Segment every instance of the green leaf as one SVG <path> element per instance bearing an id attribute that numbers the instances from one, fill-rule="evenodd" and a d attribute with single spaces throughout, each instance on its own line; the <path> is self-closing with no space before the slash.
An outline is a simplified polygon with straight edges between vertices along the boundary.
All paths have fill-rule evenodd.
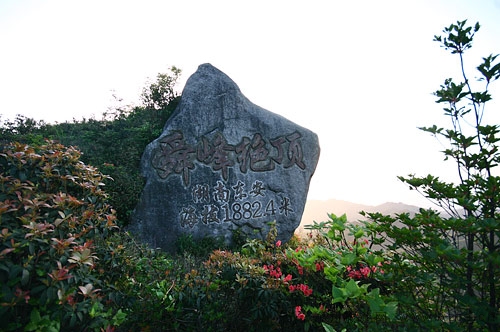
<path id="1" fill-rule="evenodd" d="M 333 295 L 332 303 L 346 302 L 345 301 L 348 299 L 347 292 L 344 288 L 339 288 L 335 286 L 333 286 L 332 289 L 332 297 Z"/>
<path id="2" fill-rule="evenodd" d="M 354 237 L 357 239 L 363 236 L 364 234 L 364 230 L 361 228 L 360 228 L 354 233 Z"/>
<path id="3" fill-rule="evenodd" d="M 372 316 L 383 312 L 382 308 L 384 304 L 384 302 L 380 297 L 378 288 L 372 290 L 368 295 L 367 293 L 367 301 L 369 305 Z"/>
<path id="4" fill-rule="evenodd" d="M 22 285 L 24 286 L 28 284 L 30 278 L 30 274 L 28 270 L 27 269 L 23 269 L 22 271 L 21 284 Z"/>
<path id="5" fill-rule="evenodd" d="M 375 266 L 380 262 L 384 261 L 385 260 L 381 257 L 374 254 L 370 254 L 365 257 L 366 263 L 370 266 Z"/>
<path id="6" fill-rule="evenodd" d="M 337 268 L 330 266 L 326 267 L 323 269 L 326 278 L 334 283 L 336 282 L 339 271 Z"/>
<path id="7" fill-rule="evenodd" d="M 30 314 L 30 322 L 25 326 L 24 330 L 27 331 L 33 331 L 37 330 L 42 320 L 41 316 L 38 310 L 37 309 L 33 309 Z"/>
<path id="8" fill-rule="evenodd" d="M 369 305 L 372 317 L 378 314 L 383 314 L 392 320 L 396 317 L 398 302 L 394 301 L 387 303 L 386 304 L 380 295 L 380 290 L 377 288 L 371 291 L 367 295 L 367 301 Z"/>
<path id="9" fill-rule="evenodd" d="M 120 325 L 126 320 L 127 314 L 120 309 L 119 309 L 113 317 L 112 322 L 113 325 Z"/>
<path id="10" fill-rule="evenodd" d="M 354 253 L 345 253 L 341 258 L 341 263 L 344 265 L 351 265 L 355 263 L 358 259 L 357 255 Z"/>
<path id="11" fill-rule="evenodd" d="M 386 304 L 384 310 L 386 314 L 389 319 L 394 320 L 396 317 L 397 310 L 398 306 L 398 302 L 393 301 Z"/>
<path id="12" fill-rule="evenodd" d="M 326 323 L 322 322 L 322 325 L 325 331 L 328 332 L 336 332 L 336 330 L 330 325 Z M 346 329 L 342 330 L 345 331 L 345 330 Z"/>
<path id="13" fill-rule="evenodd" d="M 355 298 L 361 295 L 362 293 L 362 288 L 359 287 L 357 283 L 357 282 L 352 279 L 350 279 L 350 280 L 346 285 L 345 289 L 349 298 Z"/>

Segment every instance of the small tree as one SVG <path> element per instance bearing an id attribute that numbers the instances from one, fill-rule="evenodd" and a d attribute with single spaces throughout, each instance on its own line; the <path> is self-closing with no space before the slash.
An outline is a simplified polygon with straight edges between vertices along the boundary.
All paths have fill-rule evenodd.
<path id="1" fill-rule="evenodd" d="M 403 214 L 392 217 L 366 213 L 378 226 L 377 231 L 383 234 L 388 248 L 394 250 L 395 258 L 392 272 L 396 279 L 395 288 L 400 297 L 400 307 L 408 306 L 401 315 L 413 318 L 418 327 L 474 331 L 481 330 L 498 331 L 500 327 L 499 315 L 500 295 L 500 177 L 493 173 L 500 160 L 498 145 L 499 124 L 483 124 L 485 104 L 493 98 L 488 91 L 490 84 L 500 77 L 500 63 L 495 63 L 498 55 L 488 55 L 477 68 L 481 77 L 478 81 L 484 85 L 477 91 L 466 73 L 463 54 L 472 47 L 473 37 L 481 26 L 477 23 L 472 27 L 466 25 L 466 21 L 459 21 L 443 30 L 444 35 L 434 37 L 444 48 L 459 56 L 462 81 L 458 83 L 449 77 L 435 94 L 438 103 L 445 105 L 444 111 L 450 122 L 450 128 L 440 128 L 435 125 L 419 129 L 445 140 L 445 160 L 451 159 L 456 163 L 458 178 L 457 184 L 446 182 L 433 175 L 418 177 L 414 175 L 398 178 L 439 206 L 444 212 L 422 210 L 413 217 Z"/>
<path id="2" fill-rule="evenodd" d="M 170 73 L 159 73 L 156 77 L 156 82 L 148 83 L 144 88 L 141 95 L 142 103 L 145 109 L 151 112 L 157 111 L 160 115 L 166 111 L 170 103 L 180 95 L 174 89 L 181 74 L 181 70 L 173 65 L 170 69 Z M 165 114 L 167 118 L 171 114 Z"/>

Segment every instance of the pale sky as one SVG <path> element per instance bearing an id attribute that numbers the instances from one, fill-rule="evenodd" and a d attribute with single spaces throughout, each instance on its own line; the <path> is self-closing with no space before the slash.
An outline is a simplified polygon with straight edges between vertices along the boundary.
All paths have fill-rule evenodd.
<path id="1" fill-rule="evenodd" d="M 62 122 L 94 115 L 97 120 L 113 104 L 113 92 L 127 103 L 136 103 L 146 81 L 174 65 L 183 71 L 180 88 L 201 63 L 211 63 L 232 78 L 252 102 L 310 129 L 318 134 L 322 151 L 318 167 L 311 183 L 309 199 L 338 199 L 373 205 L 389 202 L 401 202 L 423 206 L 430 204 L 398 180 L 397 176 L 412 173 L 423 176 L 430 173 L 452 181 L 456 172 L 454 165 L 444 163 L 440 145 L 430 136 L 418 130 L 418 126 L 445 125 L 445 119 L 432 94 L 447 77 L 458 77 L 458 57 L 451 56 L 431 40 L 447 25 L 466 18 L 471 25 L 478 21 L 482 25 L 470 54 L 465 56 L 467 68 L 474 69 L 483 56 L 500 53 L 500 0 L 448 0 L 270 1 L 205 1 L 144 1 L 0 0 L 0 119 L 13 119 L 17 113 L 48 122 Z M 497 103 L 489 106 L 486 111 L 490 123 L 500 123 Z M 500 98 L 500 89 L 493 84 L 493 98 Z"/>

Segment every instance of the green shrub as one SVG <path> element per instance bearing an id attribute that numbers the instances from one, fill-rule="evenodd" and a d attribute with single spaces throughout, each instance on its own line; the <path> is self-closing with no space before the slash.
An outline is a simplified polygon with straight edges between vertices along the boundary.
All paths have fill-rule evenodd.
<path id="1" fill-rule="evenodd" d="M 434 37 L 444 48 L 459 56 L 462 81 L 457 82 L 449 77 L 435 94 L 437 102 L 445 104 L 444 113 L 450 121 L 448 129 L 434 126 L 419 128 L 443 140 L 445 158 L 456 162 L 457 177 L 455 182 L 446 182 L 433 175 L 400 177 L 401 180 L 439 206 L 442 211 L 426 210 L 422 209 L 413 216 L 405 213 L 394 216 L 385 216 L 379 213 L 365 214 L 373 222 L 372 229 L 380 234 L 384 249 L 393 252 L 392 264 L 387 267 L 392 276 L 393 292 L 399 301 L 400 315 L 406 319 L 408 328 L 423 330 L 484 331 L 500 331 L 500 178 L 497 174 L 500 155 L 498 147 L 500 126 L 496 124 L 485 124 L 485 104 L 493 98 L 489 92 L 490 84 L 500 78 L 500 63 L 495 63 L 498 55 L 490 55 L 477 67 L 480 85 L 477 90 L 473 89 L 474 82 L 470 80 L 464 62 L 464 53 L 471 48 L 474 36 L 481 25 L 467 26 L 464 20 L 443 29 L 444 35 Z"/>
<path id="2" fill-rule="evenodd" d="M 312 297 L 314 301 L 303 305 L 306 322 L 312 313 L 311 322 L 312 326 L 320 327 L 325 324 L 336 329 L 346 329 L 350 331 L 363 330 L 392 331 L 397 330 L 399 323 L 397 312 L 398 303 L 393 296 L 387 280 L 385 268 L 390 262 L 390 257 L 383 252 L 371 249 L 377 242 L 373 237 L 374 233 L 364 225 L 348 223 L 346 215 L 338 217 L 333 214 L 329 214 L 329 220 L 319 223 L 315 222 L 305 228 L 311 230 L 311 241 L 309 245 L 300 247 L 295 250 L 288 250 L 288 255 L 296 261 L 302 272 L 306 277 L 307 284 L 315 290 Z M 313 316 L 321 314 L 319 318 Z"/>
<path id="3" fill-rule="evenodd" d="M 50 142 L 35 148 L 22 144 L 14 143 L 4 146 L 0 154 L 0 328 L 5 331 L 64 330 L 96 330 L 120 324 L 125 314 L 111 306 L 113 291 L 100 279 L 106 272 L 106 247 L 101 244 L 117 229 L 115 211 L 106 203 L 107 197 L 101 187 L 105 176 L 92 167 L 81 163 L 79 150 Z"/>
<path id="4" fill-rule="evenodd" d="M 146 246 L 137 243 L 128 233 L 120 232 L 108 240 L 108 246 L 113 255 L 114 266 L 105 275 L 113 273 L 113 277 L 107 282 L 113 285 L 121 297 L 116 300 L 127 314 L 126 320 L 119 328 L 127 331 L 152 331 L 175 330 L 174 313 L 176 303 L 174 295 L 174 287 L 187 268 L 184 264 L 175 264 L 178 262 L 160 251 L 147 248 Z"/>
<path id="5" fill-rule="evenodd" d="M 331 215 L 331 221 L 313 227 L 320 234 L 310 240 L 295 239 L 288 245 L 282 245 L 280 241 L 275 242 L 272 230 L 267 241 L 249 240 L 243 245 L 240 252 L 214 250 L 203 263 L 184 265 L 185 275 L 177 278 L 171 293 L 175 300 L 175 309 L 171 311 L 173 315 L 170 326 L 183 331 L 235 331 L 239 330 L 250 331 L 323 331 L 325 322 L 336 328 L 347 328 L 351 330 L 363 330 L 376 327 L 380 330 L 392 331 L 398 325 L 395 318 L 397 305 L 391 297 L 380 266 L 386 259 L 370 251 L 365 245 L 365 229 L 352 227 L 346 224 L 345 216 L 340 218 Z M 354 230 L 357 241 L 344 242 L 347 233 Z"/>
<path id="6" fill-rule="evenodd" d="M 175 244 L 177 254 L 181 255 L 184 254 L 188 254 L 192 255 L 196 257 L 206 258 L 213 250 L 220 249 L 227 249 L 228 246 L 224 243 L 224 238 L 208 237 L 204 237 L 200 239 L 194 239 L 191 234 L 185 234 L 180 236 L 177 240 Z"/>
<path id="7" fill-rule="evenodd" d="M 273 331 L 287 326 L 286 321 L 293 315 L 288 296 L 287 284 L 283 282 L 284 276 L 277 277 L 269 275 L 269 264 L 264 264 L 262 259 L 246 256 L 236 252 L 215 250 L 201 266 L 188 272 L 176 291 L 179 299 L 177 317 L 182 329 L 186 331 L 234 331 L 238 330 L 251 331 Z"/>

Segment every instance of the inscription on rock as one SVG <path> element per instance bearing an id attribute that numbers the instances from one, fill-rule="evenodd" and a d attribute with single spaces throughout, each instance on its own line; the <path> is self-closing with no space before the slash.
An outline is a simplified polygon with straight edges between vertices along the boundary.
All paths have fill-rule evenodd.
<path id="1" fill-rule="evenodd" d="M 289 197 L 283 196 L 279 202 L 272 198 L 267 198 L 265 192 L 265 184 L 259 181 L 255 181 L 252 185 L 250 191 L 245 191 L 245 183 L 239 181 L 235 186 L 229 186 L 218 180 L 217 186 L 212 188 L 207 184 L 198 184 L 192 187 L 193 199 L 185 206 L 183 206 L 179 214 L 179 219 L 181 227 L 192 227 L 200 222 L 205 225 L 209 226 L 213 223 L 237 222 L 243 220 L 254 220 L 258 222 L 263 218 L 273 218 L 278 214 L 287 216 L 293 212 Z"/>
<path id="2" fill-rule="evenodd" d="M 151 246 L 173 252 L 177 238 L 184 234 L 191 234 L 195 239 L 207 236 L 222 237 L 230 244 L 235 229 L 250 237 L 265 238 L 270 228 L 269 222 L 276 222 L 279 240 L 288 241 L 300 222 L 306 199 L 309 183 L 319 157 L 319 147 L 317 137 L 314 133 L 253 104 L 245 98 L 231 79 L 208 63 L 199 67 L 186 83 L 179 106 L 166 124 L 161 136 L 147 146 L 142 159 L 142 172 L 147 181 L 139 203 L 134 212 L 130 230 Z"/>
<path id="3" fill-rule="evenodd" d="M 152 159 L 152 165 L 156 170 L 159 177 L 163 179 L 174 173 L 181 174 L 184 184 L 188 185 L 190 181 L 190 170 L 194 169 L 195 160 L 211 167 L 214 172 L 220 172 L 223 179 L 227 182 L 228 176 L 228 169 L 236 165 L 243 174 L 248 171 L 259 172 L 274 171 L 276 163 L 286 168 L 297 166 L 302 169 L 306 168 L 303 158 L 302 146 L 300 141 L 301 135 L 297 132 L 287 135 L 278 137 L 269 141 L 270 147 L 260 134 L 254 134 L 252 138 L 243 137 L 240 143 L 234 145 L 228 144 L 223 134 L 217 133 L 212 141 L 203 135 L 196 146 L 191 146 L 185 142 L 183 134 L 180 129 L 161 139 Z"/>

